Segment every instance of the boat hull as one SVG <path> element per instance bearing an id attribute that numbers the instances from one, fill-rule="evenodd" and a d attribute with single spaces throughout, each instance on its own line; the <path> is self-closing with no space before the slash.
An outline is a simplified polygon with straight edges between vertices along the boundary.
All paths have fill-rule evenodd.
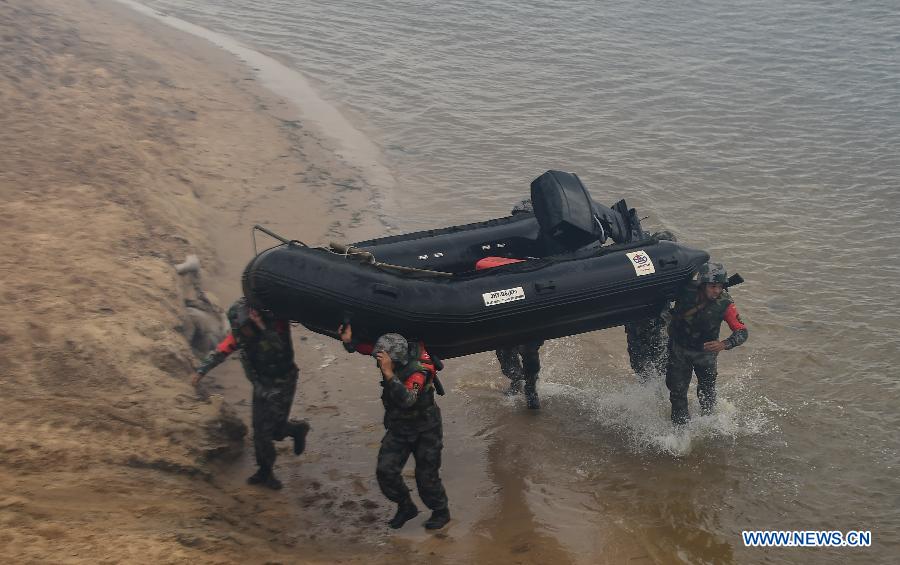
<path id="1" fill-rule="evenodd" d="M 478 271 L 471 270 L 444 277 L 417 273 L 401 273 L 321 248 L 311 248 L 293 244 L 280 245 L 259 254 L 248 264 L 243 277 L 244 293 L 255 306 L 268 309 L 280 317 L 298 321 L 311 330 L 334 338 L 339 324 L 352 321 L 356 337 L 373 340 L 383 333 L 397 332 L 411 339 L 422 339 L 434 354 L 447 359 L 540 339 L 551 339 L 620 325 L 624 322 L 656 315 L 708 258 L 708 253 L 671 242 L 652 239 L 636 243 L 595 248 Z M 461 255 L 459 259 L 474 267 L 475 260 Z"/>

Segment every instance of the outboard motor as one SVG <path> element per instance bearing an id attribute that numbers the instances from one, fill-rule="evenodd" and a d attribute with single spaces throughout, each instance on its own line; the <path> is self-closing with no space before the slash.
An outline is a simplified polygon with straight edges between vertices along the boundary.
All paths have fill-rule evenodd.
<path id="1" fill-rule="evenodd" d="M 574 250 L 594 242 L 604 243 L 609 237 L 617 243 L 627 243 L 641 238 L 643 233 L 634 208 L 629 210 L 623 199 L 610 208 L 594 202 L 577 175 L 566 172 L 549 170 L 531 182 L 531 195 L 534 212 L 543 233 L 566 249 Z"/>

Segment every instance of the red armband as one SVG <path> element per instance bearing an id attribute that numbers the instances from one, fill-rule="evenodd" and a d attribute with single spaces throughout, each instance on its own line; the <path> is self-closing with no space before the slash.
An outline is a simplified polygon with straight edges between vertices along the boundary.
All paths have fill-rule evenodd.
<path id="1" fill-rule="evenodd" d="M 406 381 L 405 385 L 408 390 L 412 390 L 421 391 L 424 387 L 426 379 L 425 375 L 420 372 L 413 373 Z"/>
<path id="2" fill-rule="evenodd" d="M 724 320 L 732 331 L 736 331 L 746 329 L 746 325 L 742 321 L 735 305 L 732 303 L 727 308 L 724 316 Z"/>
<path id="3" fill-rule="evenodd" d="M 237 343 L 232 333 L 230 331 L 227 336 L 220 342 L 216 348 L 217 351 L 226 355 L 233 353 L 237 348 Z"/>

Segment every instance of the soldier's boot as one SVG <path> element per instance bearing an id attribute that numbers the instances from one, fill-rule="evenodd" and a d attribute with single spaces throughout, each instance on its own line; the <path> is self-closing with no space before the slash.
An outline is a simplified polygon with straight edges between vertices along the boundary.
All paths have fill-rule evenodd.
<path id="1" fill-rule="evenodd" d="M 306 437 L 311 428 L 309 424 L 304 420 L 294 424 L 291 434 L 293 438 L 293 451 L 295 455 L 299 455 L 304 452 L 306 444 Z"/>
<path id="2" fill-rule="evenodd" d="M 698 395 L 701 415 L 706 416 L 711 415 L 716 404 L 716 390 L 712 387 L 707 386 L 702 388 L 698 388 Z"/>
<path id="3" fill-rule="evenodd" d="M 260 467 L 254 474 L 247 478 L 246 483 L 252 485 L 256 485 L 264 483 L 272 473 L 271 468 L 265 467 Z"/>
<path id="4" fill-rule="evenodd" d="M 677 403 L 673 401 L 672 406 L 671 419 L 674 425 L 678 427 L 686 425 L 690 419 L 690 417 L 686 401 L 683 403 L 679 402 Z"/>
<path id="5" fill-rule="evenodd" d="M 388 525 L 393 529 L 399 529 L 409 520 L 415 517 L 419 512 L 417 507 L 410 498 L 408 498 L 398 504 L 397 510 L 393 518 L 389 521 Z"/>
<path id="6" fill-rule="evenodd" d="M 424 528 L 431 530 L 439 529 L 445 526 L 450 520 L 450 514 L 447 508 L 434 510 L 431 516 L 424 524 Z"/>
<path id="7" fill-rule="evenodd" d="M 267 478 L 262 484 L 266 487 L 273 490 L 278 490 L 282 489 L 283 485 L 281 481 L 275 477 L 273 473 L 270 472 Z"/>
<path id="8" fill-rule="evenodd" d="M 524 379 L 512 379 L 507 390 L 504 392 L 508 396 L 515 396 L 521 392 L 523 387 Z"/>

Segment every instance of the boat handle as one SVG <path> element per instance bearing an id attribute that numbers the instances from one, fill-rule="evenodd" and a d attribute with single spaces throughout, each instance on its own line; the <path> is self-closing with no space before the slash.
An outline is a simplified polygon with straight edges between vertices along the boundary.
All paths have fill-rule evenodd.
<path id="1" fill-rule="evenodd" d="M 659 264 L 660 268 L 664 268 L 667 266 L 673 266 L 678 264 L 678 260 L 677 258 L 668 260 L 663 258 L 659 259 Z"/>
<path id="2" fill-rule="evenodd" d="M 539 294 L 544 293 L 555 291 L 555 282 L 551 280 L 544 283 L 538 282 L 534 283 L 535 289 Z"/>
<path id="3" fill-rule="evenodd" d="M 398 293 L 396 288 L 388 285 L 380 284 L 375 284 L 373 288 L 373 293 L 382 295 L 387 296 L 394 299 L 398 298 Z"/>

